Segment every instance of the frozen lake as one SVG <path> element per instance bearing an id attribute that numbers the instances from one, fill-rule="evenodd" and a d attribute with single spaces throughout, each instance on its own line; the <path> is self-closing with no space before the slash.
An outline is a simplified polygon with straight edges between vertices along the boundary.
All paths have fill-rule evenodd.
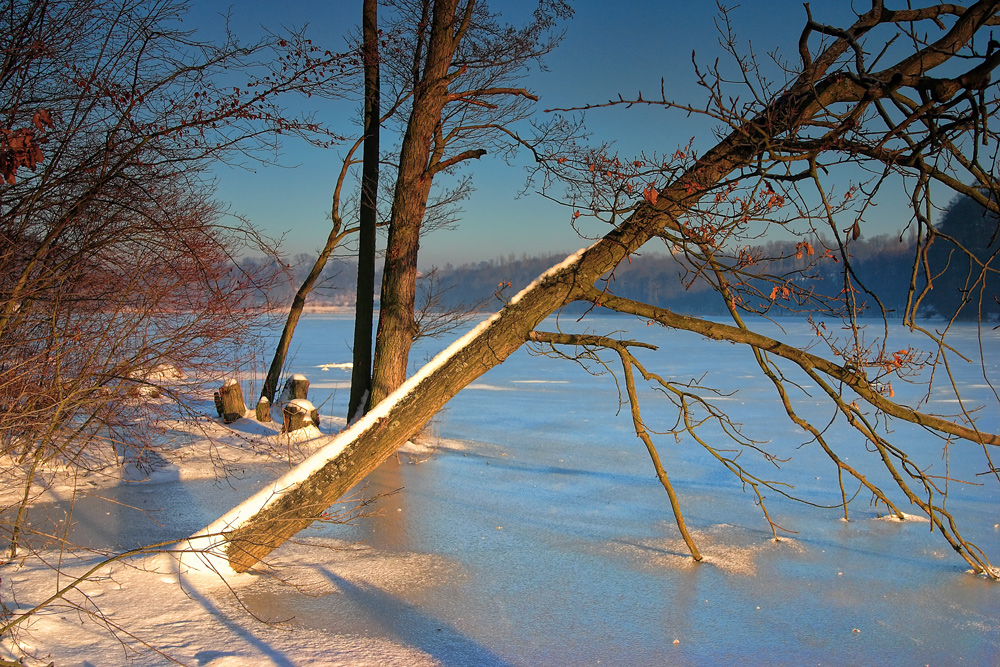
<path id="1" fill-rule="evenodd" d="M 382 659 L 297 660 L 295 650 L 252 638 L 272 664 L 617 665 L 757 665 L 1000 664 L 1000 585 L 966 573 L 967 566 L 925 522 L 880 521 L 867 493 L 851 503 L 851 522 L 842 520 L 835 466 L 786 417 L 746 350 L 614 316 L 546 322 L 548 330 L 616 332 L 661 346 L 659 352 L 636 352 L 651 371 L 682 382 L 694 378 L 720 391 L 715 401 L 763 447 L 786 460 L 779 469 L 748 450 L 739 461 L 753 473 L 790 484 L 807 506 L 766 491 L 769 514 L 790 534 L 775 543 L 752 493 L 689 437 L 661 436 L 656 445 L 682 502 L 688 526 L 706 559 L 699 565 L 690 558 L 678 533 L 666 498 L 609 375 L 592 375 L 575 363 L 520 351 L 458 395 L 430 426 L 430 451 L 390 458 L 368 481 L 364 494 L 392 493 L 378 500 L 379 516 L 305 531 L 298 545 L 285 545 L 272 556 L 280 577 L 289 572 L 296 587 L 266 576 L 240 589 L 242 603 L 258 617 L 309 633 L 308 656 L 386 641 L 411 652 L 389 664 Z M 206 481 L 124 484 L 111 491 L 120 505 L 77 503 L 73 541 L 88 546 L 178 538 L 206 524 L 283 468 L 270 463 L 225 484 Z M 311 379 L 310 398 L 325 416 L 343 417 L 349 392 L 351 320 L 348 316 L 310 314 L 299 324 L 289 369 Z M 1000 498 L 995 481 L 982 487 L 953 486 L 948 508 L 960 518 L 963 535 L 1000 563 Z M 889 480 L 860 437 L 836 422 L 826 435 L 848 462 L 891 490 Z M 893 441 L 909 450 L 921 466 L 943 471 L 942 443 L 904 425 L 893 424 Z M 825 427 L 833 413 L 802 377 L 789 373 L 797 409 Z M 978 365 L 955 363 L 951 371 L 972 403 L 989 403 L 993 394 Z M 983 454 L 970 445 L 954 444 L 948 464 L 952 478 L 976 480 Z M 648 391 L 642 407 L 649 428 L 664 431 L 675 423 L 676 409 Z M 983 342 L 989 380 L 1000 380 L 998 331 L 986 331 Z M 803 345 L 817 340 L 805 322 L 789 321 L 782 339 Z M 978 359 L 975 330 L 959 328 L 951 342 Z M 209 605 L 235 618 L 247 615 L 223 590 Z M 923 394 L 923 387 L 893 382 L 897 401 L 914 404 Z M 225 665 L 226 647 L 202 646 L 198 664 Z M 956 412 L 955 399 L 942 391 L 929 397 L 933 410 Z M 981 429 L 1000 431 L 995 402 L 980 415 Z M 414 350 L 417 366 L 448 341 L 433 341 Z M 722 449 L 729 446 L 717 427 L 706 425 L 703 438 Z M 153 524 L 130 508 L 157 510 Z M 904 338 L 892 341 L 890 352 L 907 346 Z M 907 511 L 900 493 L 889 493 Z"/>
<path id="2" fill-rule="evenodd" d="M 521 351 L 462 392 L 432 424 L 432 433 L 462 445 L 440 447 L 426 460 L 408 455 L 387 461 L 369 482 L 367 493 L 401 491 L 381 500 L 382 517 L 308 533 L 356 542 L 383 554 L 428 556 L 399 582 L 352 584 L 334 572 L 322 573 L 336 583 L 337 593 L 311 598 L 265 582 L 248 592 L 247 603 L 256 613 L 338 633 L 389 635 L 448 665 L 719 664 L 997 664 L 1000 660 L 1000 586 L 965 573 L 965 564 L 925 522 L 892 523 L 879 520 L 867 494 L 858 494 L 846 523 L 839 508 L 821 509 L 767 494 L 768 509 L 777 523 L 794 533 L 776 544 L 750 492 L 689 438 L 661 437 L 657 447 L 685 508 L 687 523 L 708 562 L 696 564 L 687 555 L 644 447 L 636 437 L 627 409 L 618 414 L 618 391 L 610 375 L 592 376 L 575 363 Z M 778 470 L 748 451 L 740 461 L 753 472 L 794 485 L 794 493 L 816 505 L 835 506 L 839 500 L 835 468 L 782 413 L 771 386 L 758 375 L 748 350 L 615 317 L 590 317 L 578 324 L 568 317 L 557 323 L 563 330 L 624 331 L 661 347 L 659 353 L 639 354 L 651 370 L 681 381 L 695 378 L 724 392 L 718 403 L 753 437 L 788 461 Z M 309 315 L 297 334 L 291 371 L 304 373 L 314 382 L 310 396 L 324 414 L 345 414 L 350 371 L 330 365 L 350 361 L 351 320 L 343 316 Z M 995 482 L 985 487 L 954 488 L 948 507 L 963 520 L 963 534 L 1000 562 L 1000 496 Z M 887 481 L 874 455 L 840 422 L 827 437 L 848 461 L 882 483 Z M 894 440 L 943 472 L 941 444 L 917 430 L 895 425 Z M 978 365 L 956 364 L 953 370 L 972 402 L 989 404 L 991 392 Z M 953 478 L 974 479 L 983 462 L 970 445 L 955 445 L 949 462 Z M 677 412 L 666 401 L 648 395 L 643 412 L 651 429 L 672 426 Z M 834 416 L 812 387 L 802 384 L 797 407 L 824 425 Z M 997 331 L 986 331 L 983 342 L 989 380 L 999 380 L 1000 342 Z M 785 341 L 808 343 L 816 339 L 804 321 L 783 322 Z M 974 329 L 955 330 L 953 342 L 978 359 Z M 924 389 L 896 382 L 896 400 L 915 404 Z M 1000 422 L 994 402 L 981 417 L 980 427 L 997 432 Z M 933 409 L 955 412 L 954 399 L 941 392 L 930 397 Z M 706 428 L 704 437 L 725 448 L 718 429 Z M 411 357 L 419 365 L 430 355 L 422 346 Z M 902 338 L 892 340 L 890 351 L 907 346 Z M 889 494 L 907 511 L 899 493 Z"/>

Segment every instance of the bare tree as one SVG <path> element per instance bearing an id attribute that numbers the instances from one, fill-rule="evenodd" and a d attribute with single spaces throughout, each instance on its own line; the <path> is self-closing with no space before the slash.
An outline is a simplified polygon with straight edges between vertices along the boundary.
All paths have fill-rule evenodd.
<path id="1" fill-rule="evenodd" d="M 0 155 L 4 182 L 0 187 L 0 445 L 26 468 L 25 501 L 11 529 L 11 552 L 17 550 L 19 524 L 36 469 L 51 459 L 82 468 L 120 464 L 123 459 L 142 460 L 155 441 L 157 415 L 165 408 L 164 398 L 183 405 L 203 380 L 243 364 L 236 350 L 253 336 L 262 314 L 252 307 L 251 297 L 268 286 L 268 275 L 242 272 L 234 259 L 249 248 L 270 252 L 270 243 L 214 199 L 207 171 L 214 160 L 268 159 L 278 134 L 300 135 L 325 146 L 337 138 L 307 118 L 292 118 L 276 101 L 280 94 L 327 92 L 340 75 L 339 56 L 318 51 L 303 36 L 292 34 L 245 46 L 231 37 L 217 45 L 201 44 L 180 28 L 186 5 L 169 0 L 26 0 L 6 3 L 0 45 Z M 231 87 L 233 73 L 246 75 L 240 89 Z"/>
<path id="2" fill-rule="evenodd" d="M 501 25 L 484 4 L 475 0 L 401 0 L 389 4 L 394 11 L 384 39 L 390 46 L 372 57 L 372 47 L 378 47 L 375 3 L 364 3 L 362 39 L 357 49 L 365 68 L 365 128 L 363 136 L 347 151 L 335 188 L 332 212 L 333 228 L 311 271 L 296 294 L 262 388 L 259 413 L 262 417 L 273 399 L 293 334 L 308 296 L 332 253 L 346 237 L 359 231 L 359 275 L 349 420 L 373 405 L 405 379 L 410 347 L 418 335 L 416 304 L 418 247 L 422 233 L 452 224 L 454 204 L 464 198 L 471 186 L 469 178 L 462 178 L 455 187 L 433 194 L 434 178 L 492 150 L 505 157 L 517 146 L 526 146 L 539 161 L 545 151 L 572 138 L 577 128 L 561 119 L 532 129 L 534 136 L 528 140 L 517 134 L 517 125 L 527 120 L 535 95 L 515 85 L 524 74 L 528 63 L 544 56 L 559 41 L 552 33 L 556 20 L 572 13 L 562 0 L 541 0 L 531 23 L 521 29 Z M 372 361 L 371 340 L 374 285 L 374 229 L 383 225 L 389 228 L 382 278 L 378 332 Z M 353 155 L 364 145 L 359 226 L 343 227 L 344 186 L 351 169 L 359 163 Z M 409 115 L 399 131 L 403 136 L 398 154 L 379 157 L 375 132 L 408 109 Z M 380 223 L 377 208 L 379 161 L 395 166 L 395 183 L 389 212 Z M 383 73 L 388 81 L 390 103 L 380 119 L 374 102 L 380 101 Z M 464 313 L 451 313 L 442 319 L 460 320 Z"/>
<path id="3" fill-rule="evenodd" d="M 356 50 L 356 60 L 361 63 L 364 76 L 364 132 L 347 151 L 338 174 L 332 199 L 331 214 L 332 227 L 327 239 L 293 298 L 262 387 L 257 411 L 258 419 L 268 419 L 293 336 L 308 299 L 333 254 L 348 237 L 358 235 L 358 276 L 353 369 L 349 416 L 354 415 L 367 399 L 370 389 L 371 363 L 371 339 L 376 250 L 376 231 L 379 226 L 377 205 L 379 170 L 379 130 L 383 122 L 397 112 L 401 101 L 397 101 L 387 112 L 385 118 L 380 118 L 379 43 L 376 2 L 363 0 L 362 39 Z M 358 148 L 362 148 L 362 173 L 357 226 L 345 226 L 344 218 L 350 216 L 345 205 L 345 187 L 353 169 L 360 162 L 355 158 Z"/>
<path id="4" fill-rule="evenodd" d="M 735 50 L 737 84 L 753 90 L 752 102 L 736 105 L 723 91 L 727 76 L 719 69 L 701 75 L 710 103 L 698 109 L 662 100 L 620 100 L 611 104 L 657 104 L 684 112 L 708 113 L 724 124 L 717 142 L 702 152 L 683 146 L 667 158 L 626 160 L 597 153 L 574 171 L 568 160 L 564 177 L 592 193 L 590 214 L 604 216 L 611 228 L 601 239 L 550 269 L 498 312 L 440 355 L 359 422 L 297 470 L 225 515 L 203 533 L 223 536 L 210 546 L 233 570 L 244 571 L 311 521 L 423 426 L 452 396 L 528 341 L 548 346 L 605 347 L 619 355 L 638 436 L 648 447 L 670 498 L 681 533 L 686 534 L 680 507 L 636 402 L 634 370 L 665 392 L 679 411 L 676 432 L 693 438 L 754 491 L 781 489 L 701 438 L 700 424 L 717 421 L 732 438 L 729 449 L 758 451 L 772 464 L 775 458 L 735 430 L 704 388 L 658 376 L 639 364 L 629 350 L 635 343 L 598 336 L 583 338 L 535 331 L 546 315 L 578 300 L 633 315 L 647 322 L 748 347 L 760 372 L 770 379 L 790 419 L 824 450 L 839 473 L 845 514 L 849 500 L 843 480 L 852 478 L 902 519 L 896 495 L 928 515 L 935 529 L 976 572 L 1000 578 L 984 552 L 964 539 L 946 504 L 950 480 L 936 476 L 891 439 L 894 428 L 904 423 L 941 438 L 945 453 L 958 446 L 981 453 L 984 475 L 993 483 L 1000 473 L 991 458 L 1000 436 L 978 429 L 969 406 L 959 415 L 940 415 L 895 401 L 890 380 L 914 372 L 918 364 L 947 364 L 951 354 L 942 333 L 922 329 L 909 305 L 902 323 L 927 335 L 932 352 L 918 360 L 916 350 L 887 351 L 884 340 L 870 341 L 856 318 L 867 306 L 880 313 L 876 286 L 860 285 L 851 270 L 850 244 L 861 232 L 872 192 L 897 173 L 913 194 L 915 223 L 926 234 L 932 181 L 968 195 L 994 211 L 997 188 L 992 152 L 981 152 L 981 142 L 995 147 L 998 138 L 987 122 L 997 110 L 996 86 L 989 78 L 1000 62 L 1000 49 L 983 35 L 1000 22 L 1000 0 L 982 0 L 967 7 L 935 4 L 892 11 L 876 0 L 845 29 L 822 24 L 808 15 L 799 43 L 798 62 L 779 87 L 754 77 L 754 63 Z M 614 295 L 613 270 L 649 242 L 659 240 L 688 255 L 697 279 L 708 281 L 731 314 L 731 324 L 716 323 Z M 840 267 L 840 286 L 827 296 L 801 292 L 789 277 L 753 269 L 759 256 L 739 242 L 769 224 L 790 224 L 794 219 L 828 231 L 834 238 L 825 248 L 803 239 L 795 251 L 807 265 L 822 261 Z M 848 464 L 825 438 L 825 428 L 812 423 L 795 408 L 795 373 L 809 380 L 843 418 L 832 427 L 851 428 L 868 443 L 874 465 L 890 475 L 896 490 L 875 485 L 857 463 Z M 817 320 L 817 338 L 828 345 L 825 353 L 803 349 L 757 332 L 744 314 L 777 304 L 845 320 L 847 335 L 835 340 Z M 862 164 L 876 174 L 871 184 L 849 188 L 835 199 L 826 172 L 843 163 Z M 926 271 L 926 254 L 918 250 L 913 272 Z M 794 214 L 779 215 L 791 201 Z M 764 513 L 777 537 L 779 527 Z"/>
<path id="5" fill-rule="evenodd" d="M 501 25 L 485 3 L 474 0 L 401 0 L 395 3 L 400 23 L 411 28 L 404 36 L 403 60 L 383 61 L 398 97 L 410 97 L 410 111 L 400 147 L 382 282 L 370 405 L 375 405 L 401 384 L 406 377 L 409 351 L 417 331 L 414 316 L 419 242 L 435 177 L 491 150 L 504 154 L 520 144 L 532 144 L 517 134 L 517 124 L 527 118 L 536 96 L 518 84 L 528 64 L 547 54 L 559 40 L 552 32 L 558 20 L 572 13 L 562 0 L 542 0 L 529 24 L 520 28 Z"/>
<path id="6" fill-rule="evenodd" d="M 257 419 L 270 419 L 270 405 L 274 402 L 275 396 L 296 326 L 304 310 L 307 298 L 319 281 L 329 260 L 344 239 L 359 232 L 357 226 L 345 227 L 341 212 L 341 199 L 345 182 L 351 168 L 355 163 L 353 155 L 363 142 L 363 138 L 355 142 L 344 161 L 335 187 L 331 211 L 332 225 L 326 241 L 294 296 L 264 381 L 257 407 Z"/>

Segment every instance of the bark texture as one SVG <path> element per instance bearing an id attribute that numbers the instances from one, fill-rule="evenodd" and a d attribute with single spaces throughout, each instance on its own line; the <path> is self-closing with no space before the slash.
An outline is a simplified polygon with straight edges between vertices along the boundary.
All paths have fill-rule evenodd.
<path id="1" fill-rule="evenodd" d="M 417 331 L 414 315 L 419 237 L 433 180 L 432 149 L 435 134 L 441 123 L 442 110 L 449 100 L 449 66 L 471 18 L 471 3 L 460 13 L 458 0 L 434 0 L 423 68 L 416 68 L 412 109 L 401 147 L 399 168 L 393 200 L 381 291 L 379 320 L 374 357 L 370 405 L 375 406 L 405 381 L 410 348 Z"/>

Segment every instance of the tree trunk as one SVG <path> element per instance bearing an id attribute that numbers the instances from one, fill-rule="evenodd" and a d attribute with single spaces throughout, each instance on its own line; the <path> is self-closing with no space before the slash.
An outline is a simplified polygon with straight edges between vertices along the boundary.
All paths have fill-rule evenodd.
<path id="1" fill-rule="evenodd" d="M 559 307 L 575 299 L 613 303 L 616 298 L 595 291 L 594 283 L 653 237 L 668 231 L 707 256 L 713 256 L 711 242 L 684 226 L 684 217 L 699 200 L 725 180 L 759 172 L 759 162 L 784 140 L 811 157 L 814 151 L 835 150 L 845 134 L 858 132 L 855 123 L 827 123 L 829 110 L 839 103 L 856 103 L 859 118 L 871 100 L 895 90 L 899 81 L 923 81 L 922 74 L 953 56 L 994 14 L 998 2 L 978 3 L 956 20 L 948 35 L 884 72 L 864 79 L 829 71 L 878 17 L 880 6 L 860 18 L 855 28 L 834 40 L 815 60 L 806 53 L 800 77 L 752 118 L 733 123 L 733 131 L 671 180 L 597 243 L 552 269 L 510 301 L 505 308 L 451 346 L 363 418 L 298 467 L 191 538 L 187 547 L 198 550 L 202 557 L 222 557 L 233 570 L 243 572 L 310 523 L 414 434 L 455 394 L 520 347 L 537 324 Z M 645 304 L 640 309 L 623 303 L 621 309 L 675 328 L 746 345 L 792 360 L 818 379 L 819 372 L 848 388 L 874 409 L 923 427 L 984 445 L 1000 445 L 1000 436 L 894 403 L 872 388 L 864 373 L 760 335 L 742 326 L 728 326 L 680 315 Z M 877 444 L 885 465 L 908 498 L 926 510 L 936 528 L 947 533 L 950 516 L 913 495 L 881 444 Z M 958 538 L 952 526 L 948 541 L 979 572 L 1000 576 L 976 550 Z M 797 146 L 791 137 L 813 125 L 827 128 L 822 147 L 808 141 Z M 853 413 L 836 386 L 823 389 L 853 421 Z M 876 444 L 867 424 L 853 425 Z M 849 145 L 836 159 L 858 156 Z M 879 159 L 899 165 L 894 154 Z M 932 485 L 909 466 L 907 472 Z M 868 86 L 873 81 L 882 82 L 882 88 Z"/>
<path id="2" fill-rule="evenodd" d="M 738 131 L 707 153 L 682 177 L 660 192 L 656 205 L 643 206 L 596 244 L 551 269 L 499 312 L 440 355 L 397 390 L 392 399 L 370 413 L 301 465 L 312 472 L 305 473 L 298 469 L 268 487 L 197 534 L 210 543 L 191 542 L 194 549 L 221 550 L 231 569 L 242 573 L 315 520 L 340 497 L 424 427 L 427 421 L 463 388 L 522 346 L 535 326 L 554 311 L 579 296 L 609 270 L 637 250 L 665 226 L 675 227 L 685 211 L 696 203 L 700 195 L 690 193 L 693 182 L 701 193 L 753 155 L 744 144 L 744 132 Z M 222 545 L 210 541 L 221 532 L 225 538 Z"/>
<path id="3" fill-rule="evenodd" d="M 434 0 L 434 9 L 423 72 L 416 72 L 413 106 L 401 147 L 399 168 L 394 195 L 381 291 L 379 320 L 375 349 L 370 406 L 375 406 L 406 380 L 409 353 L 416 331 L 414 315 L 419 237 L 434 173 L 430 167 L 434 134 L 440 123 L 442 111 L 448 100 L 448 69 L 463 33 L 454 31 L 458 0 Z"/>
<path id="4" fill-rule="evenodd" d="M 350 422 L 365 412 L 371 395 L 372 375 L 372 336 L 374 312 L 374 284 L 376 252 L 377 194 L 379 173 L 380 101 L 377 0 L 363 0 L 363 49 L 365 80 L 364 137 L 359 229 L 358 268 L 351 387 L 347 417 Z"/>
<path id="5" fill-rule="evenodd" d="M 419 220 L 423 214 L 423 203 L 402 195 L 403 204 L 413 209 L 410 214 L 397 216 L 389 231 L 388 244 L 382 280 L 378 328 L 375 348 L 371 395 L 369 405 L 374 407 L 405 381 L 407 375 L 408 357 L 417 329 L 414 317 L 417 261 L 419 242 Z M 416 224 L 411 224 L 410 220 L 417 220 Z"/>
<path id="6" fill-rule="evenodd" d="M 304 283 L 294 297 L 270 365 L 261 390 L 261 399 L 267 399 L 269 403 L 273 403 L 290 344 L 298 321 L 304 308 L 307 293 L 311 290 L 313 284 L 309 284 L 308 289 Z"/>
<path id="7" fill-rule="evenodd" d="M 234 571 L 243 572 L 317 518 L 359 480 L 371 472 L 422 427 L 455 394 L 521 346 L 534 326 L 567 300 L 573 287 L 575 273 L 581 268 L 575 264 L 551 278 L 516 305 L 507 308 L 474 335 L 468 343 L 431 372 L 413 377 L 393 397 L 371 412 L 336 439 L 344 445 L 340 452 L 323 463 L 295 488 L 276 496 L 266 491 L 260 499 L 268 503 L 234 530 L 224 532 L 226 540 L 225 556 Z M 208 529 L 209 534 L 224 530 L 232 522 L 228 515 Z M 273 488 L 288 486 L 279 481 Z"/>
<path id="8" fill-rule="evenodd" d="M 38 446 L 26 479 L 24 492 L 20 503 L 18 507 L 18 512 L 13 524 L 9 549 L 9 560 L 13 560 L 17 557 L 19 544 L 19 537 L 23 526 L 24 526 L 29 506 L 30 493 L 38 468 L 40 462 L 44 454 L 44 449 Z"/>

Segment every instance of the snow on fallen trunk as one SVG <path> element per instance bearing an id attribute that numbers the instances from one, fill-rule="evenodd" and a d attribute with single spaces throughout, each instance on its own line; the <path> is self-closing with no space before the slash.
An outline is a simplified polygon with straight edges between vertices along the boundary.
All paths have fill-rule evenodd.
<path id="1" fill-rule="evenodd" d="M 302 463 L 182 543 L 184 569 L 210 570 L 226 576 L 249 569 L 261 558 L 322 515 L 324 511 L 420 429 L 458 391 L 499 363 L 523 344 L 537 323 L 568 300 L 573 287 L 579 283 L 578 275 L 585 250 L 580 250 L 547 271 L 512 299 L 504 309 L 488 318 L 445 349 L 375 408 L 339 434 Z"/>

